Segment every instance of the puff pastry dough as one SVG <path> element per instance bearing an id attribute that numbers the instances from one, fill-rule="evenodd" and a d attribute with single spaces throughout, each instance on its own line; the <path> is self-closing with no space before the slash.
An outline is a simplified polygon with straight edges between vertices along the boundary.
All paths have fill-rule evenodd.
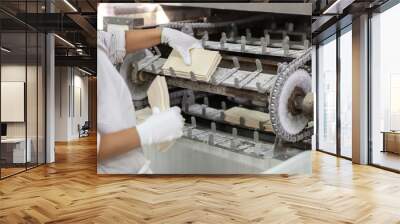
<path id="1" fill-rule="evenodd" d="M 172 68 L 175 72 L 176 76 L 183 78 L 191 79 L 190 72 L 194 72 L 196 79 L 204 81 L 209 81 L 212 75 L 215 71 L 222 58 L 218 51 L 213 51 L 202 49 L 192 49 L 190 52 L 192 61 L 191 65 L 187 65 L 184 63 L 182 58 L 176 50 L 172 51 L 162 68 L 164 73 L 164 74 L 171 75 L 169 69 Z"/>
<path id="2" fill-rule="evenodd" d="M 224 116 L 225 114 L 224 120 L 230 123 L 236 124 L 240 124 L 240 117 L 243 117 L 245 120 L 245 126 L 257 129 L 260 127 L 260 121 L 261 123 L 262 121 L 264 130 L 268 131 L 272 131 L 272 125 L 271 127 L 270 117 L 268 113 L 260 112 L 261 111 L 252 110 L 240 107 L 232 107 L 224 112 Z"/>
<path id="3" fill-rule="evenodd" d="M 159 111 L 164 111 L 168 109 L 170 106 L 169 95 L 168 88 L 165 77 L 163 76 L 157 76 L 153 81 L 149 87 L 147 91 L 148 101 L 151 108 L 157 107 L 161 110 Z"/>
<path id="4" fill-rule="evenodd" d="M 168 87 L 164 76 L 157 76 L 153 81 L 149 87 L 147 91 L 148 101 L 151 108 L 157 107 L 160 111 L 164 111 L 171 107 L 170 106 Z M 172 142 L 167 142 L 159 144 L 155 146 L 158 150 L 165 151 L 173 145 L 174 141 L 170 141 Z"/>

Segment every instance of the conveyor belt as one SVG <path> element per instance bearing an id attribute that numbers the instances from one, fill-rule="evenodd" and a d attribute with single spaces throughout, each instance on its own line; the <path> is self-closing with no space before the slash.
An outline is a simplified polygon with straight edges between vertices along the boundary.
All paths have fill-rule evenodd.
<path id="1" fill-rule="evenodd" d="M 231 69 L 218 67 L 213 75 L 209 84 L 214 85 L 229 87 L 254 91 L 261 93 L 268 93 L 272 87 L 274 83 L 276 76 L 273 74 L 263 73 L 258 70 L 258 71 L 253 72 L 241 70 L 237 67 Z M 162 67 L 167 59 L 161 58 L 157 58 L 152 64 L 147 66 L 143 68 L 143 71 L 154 74 L 163 75 L 169 76 L 178 79 L 185 79 L 176 77 L 169 71 L 162 71 Z M 193 76 L 191 80 L 192 81 L 200 83 L 203 81 L 197 80 L 193 80 Z"/>
<path id="2" fill-rule="evenodd" d="M 234 152 L 258 158 L 264 158 L 268 157 L 272 158 L 273 154 L 272 155 L 273 144 L 261 142 L 256 139 L 255 140 L 249 139 L 242 137 L 237 136 L 237 133 L 232 135 L 214 130 L 204 129 L 195 126 L 189 125 L 184 127 L 184 137 L 193 140 L 205 143 L 217 147 Z"/>
<path id="3" fill-rule="evenodd" d="M 224 119 L 225 115 L 223 109 L 216 109 L 208 106 L 204 104 L 195 104 L 191 105 L 183 105 L 182 109 L 184 113 L 197 117 L 203 118 L 209 120 L 229 125 L 233 127 L 249 129 L 250 130 L 268 133 L 269 134 L 273 133 L 271 125 L 267 125 L 267 123 L 265 122 L 260 122 L 259 127 L 257 128 L 251 127 L 246 124 L 246 119 L 244 118 L 240 118 L 241 122 L 240 124 L 234 123 L 229 122 Z"/>
<path id="4" fill-rule="evenodd" d="M 245 45 L 243 49 L 243 45 L 239 43 L 225 43 L 221 44 L 221 42 L 211 41 L 206 41 L 204 46 L 206 49 L 228 51 L 242 53 L 248 53 L 252 54 L 261 55 L 281 57 L 287 57 L 292 58 L 292 59 L 300 56 L 304 51 L 305 50 L 291 49 L 286 50 L 280 46 L 282 46 L 282 44 L 278 44 L 278 43 L 275 45 L 271 45 L 275 47 L 273 47 L 267 46 L 263 48 L 262 46 L 258 45 Z"/>

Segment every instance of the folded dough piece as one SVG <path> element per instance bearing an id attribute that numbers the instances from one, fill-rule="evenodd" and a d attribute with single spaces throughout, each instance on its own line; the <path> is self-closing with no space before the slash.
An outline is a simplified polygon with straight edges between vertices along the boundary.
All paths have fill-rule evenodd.
<path id="1" fill-rule="evenodd" d="M 153 81 L 149 87 L 147 91 L 148 101 L 151 108 L 157 107 L 160 111 L 164 111 L 169 109 L 170 107 L 169 95 L 168 88 L 165 77 L 163 76 L 157 76 Z M 174 141 L 170 141 L 172 142 L 167 142 L 159 144 L 155 147 L 162 151 L 165 151 L 171 147 L 174 143 Z"/>
<path id="2" fill-rule="evenodd" d="M 183 78 L 191 79 L 190 72 L 194 72 L 196 79 L 206 81 L 208 82 L 210 80 L 222 58 L 218 51 L 213 51 L 202 49 L 191 49 L 190 53 L 192 58 L 192 65 L 187 65 L 184 63 L 182 58 L 176 50 L 172 51 L 162 68 L 165 75 L 171 75 L 169 68 L 173 68 L 175 72 L 176 76 Z"/>
<path id="3" fill-rule="evenodd" d="M 149 87 L 147 91 L 148 101 L 151 108 L 157 107 L 161 110 L 159 111 L 164 111 L 168 109 L 170 106 L 169 95 L 168 88 L 165 77 L 163 76 L 156 76 L 156 77 L 153 81 Z"/>
<path id="4" fill-rule="evenodd" d="M 268 131 L 272 131 L 272 125 L 271 127 L 270 117 L 268 113 L 260 112 L 261 111 L 252 110 L 240 107 L 232 107 L 224 112 L 224 120 L 227 122 L 234 124 L 240 124 L 240 117 L 243 117 L 245 120 L 245 126 L 257 129 L 260 127 L 260 122 L 264 122 L 263 126 L 264 130 Z"/>

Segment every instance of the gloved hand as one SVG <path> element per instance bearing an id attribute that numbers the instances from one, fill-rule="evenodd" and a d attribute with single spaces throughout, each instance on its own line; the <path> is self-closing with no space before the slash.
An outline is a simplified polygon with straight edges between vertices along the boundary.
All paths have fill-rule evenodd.
<path id="1" fill-rule="evenodd" d="M 203 48 L 200 41 L 189 35 L 177 30 L 168 28 L 162 28 L 161 37 L 161 43 L 166 43 L 171 47 L 178 51 L 179 53 L 182 57 L 185 64 L 190 65 L 191 63 L 190 50 L 194 48 Z"/>
<path id="2" fill-rule="evenodd" d="M 138 132 L 140 140 L 142 146 L 145 145 L 151 145 L 169 141 L 176 139 L 182 136 L 183 132 L 184 120 L 180 113 L 181 113 L 180 107 L 172 107 L 165 111 L 161 112 L 156 108 L 153 109 L 153 114 L 146 120 L 142 123 L 136 126 Z"/>

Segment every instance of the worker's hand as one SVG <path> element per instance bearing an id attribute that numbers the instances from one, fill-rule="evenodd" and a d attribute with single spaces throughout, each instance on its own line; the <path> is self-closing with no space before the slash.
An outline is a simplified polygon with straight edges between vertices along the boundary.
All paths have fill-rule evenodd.
<path id="1" fill-rule="evenodd" d="M 141 145 L 151 145 L 169 141 L 179 138 L 183 135 L 184 118 L 180 115 L 181 111 L 179 107 L 173 107 L 163 112 L 159 112 L 158 108 L 153 108 L 153 115 L 136 127 L 140 139 Z"/>
<path id="2" fill-rule="evenodd" d="M 191 63 L 190 50 L 194 48 L 203 48 L 200 41 L 189 35 L 177 30 L 168 28 L 162 28 L 161 37 L 161 43 L 166 43 L 171 47 L 178 51 L 179 53 L 182 57 L 185 64 L 190 65 Z"/>

